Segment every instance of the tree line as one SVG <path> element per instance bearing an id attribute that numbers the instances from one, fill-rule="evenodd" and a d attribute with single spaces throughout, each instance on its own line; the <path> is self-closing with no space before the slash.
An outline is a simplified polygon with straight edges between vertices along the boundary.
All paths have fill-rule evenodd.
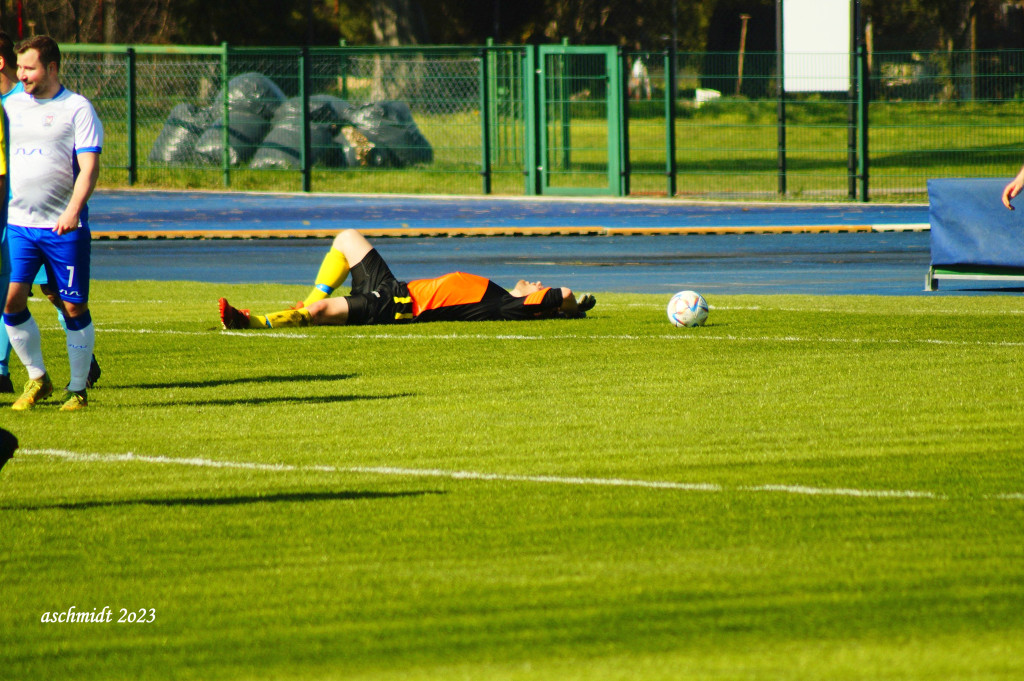
<path id="1" fill-rule="evenodd" d="M 217 44 L 225 42 L 240 46 L 317 45 L 403 45 L 482 44 L 489 38 L 500 44 L 550 43 L 566 39 L 575 44 L 616 44 L 635 50 L 728 51 L 738 50 L 743 16 L 747 16 L 746 50 L 771 51 L 775 47 L 775 0 L 243 0 L 0 0 L 0 26 L 16 39 L 43 32 L 63 42 L 141 44 Z M 1024 48 L 1024 0 L 861 0 L 862 12 L 874 50 L 902 50 Z"/>

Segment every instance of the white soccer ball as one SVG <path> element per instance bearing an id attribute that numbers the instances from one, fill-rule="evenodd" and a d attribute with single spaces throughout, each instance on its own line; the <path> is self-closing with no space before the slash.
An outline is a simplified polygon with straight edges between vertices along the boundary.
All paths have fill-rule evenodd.
<path id="1" fill-rule="evenodd" d="M 670 322 L 678 327 L 694 327 L 704 325 L 709 313 L 709 308 L 705 299 L 699 293 L 687 290 L 676 293 L 670 300 L 667 307 L 667 315 Z"/>

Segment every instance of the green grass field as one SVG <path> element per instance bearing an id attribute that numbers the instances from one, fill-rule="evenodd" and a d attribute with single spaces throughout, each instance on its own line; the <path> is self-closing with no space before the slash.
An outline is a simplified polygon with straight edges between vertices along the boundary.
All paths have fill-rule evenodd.
<path id="1" fill-rule="evenodd" d="M 833 680 L 1021 679 L 1024 672 L 1024 310 L 1018 295 L 970 297 L 713 296 L 708 327 L 676 330 L 664 319 L 665 296 L 602 294 L 589 320 L 234 332 L 220 331 L 215 299 L 274 310 L 303 296 L 304 287 L 95 282 L 92 304 L 104 374 L 84 414 L 59 414 L 56 402 L 19 415 L 0 399 L 0 425 L 18 434 L 22 449 L 0 474 L 0 675 L 5 679 L 102 679 Z M 62 336 L 46 303 L 34 301 L 55 383 L 67 380 Z M 43 615 L 72 608 L 89 613 L 110 607 L 111 623 L 44 623 Z"/>

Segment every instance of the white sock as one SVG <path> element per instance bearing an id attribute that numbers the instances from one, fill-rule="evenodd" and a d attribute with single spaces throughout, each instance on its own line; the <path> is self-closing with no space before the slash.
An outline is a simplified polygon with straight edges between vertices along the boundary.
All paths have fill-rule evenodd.
<path id="1" fill-rule="evenodd" d="M 75 392 L 85 390 L 89 370 L 95 344 L 95 328 L 91 322 L 79 330 L 70 330 L 66 331 L 67 339 L 67 348 L 71 375 L 67 390 Z"/>
<path id="2" fill-rule="evenodd" d="M 6 325 L 9 340 L 16 353 L 26 368 L 29 378 L 35 380 L 40 379 L 46 372 L 42 354 L 40 332 L 34 318 L 29 315 L 27 319 L 16 326 Z"/>

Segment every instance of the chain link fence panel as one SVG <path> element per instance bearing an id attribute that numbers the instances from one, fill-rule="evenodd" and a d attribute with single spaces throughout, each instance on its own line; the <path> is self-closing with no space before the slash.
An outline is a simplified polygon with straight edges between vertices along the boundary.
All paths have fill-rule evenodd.
<path id="1" fill-rule="evenodd" d="M 166 187 L 373 192 L 523 194 L 528 156 L 525 47 L 431 48 L 361 48 L 269 49 L 121 47 L 73 45 L 64 50 L 62 81 L 92 101 L 106 127 L 101 185 Z M 872 200 L 924 200 L 929 177 L 1010 177 L 1024 158 L 1024 50 L 871 54 L 867 127 L 856 118 L 855 99 L 849 92 L 780 93 L 775 53 L 679 53 L 675 62 L 677 100 L 670 103 L 665 52 L 632 52 L 624 55 L 629 184 L 633 194 L 667 194 L 674 178 L 678 196 L 702 198 L 849 200 L 862 168 L 850 163 L 865 128 L 869 195 Z M 675 154 L 670 158 L 668 123 L 674 118 Z M 310 101 L 308 130 L 302 117 L 302 95 Z M 311 171 L 304 177 L 305 156 Z"/>

